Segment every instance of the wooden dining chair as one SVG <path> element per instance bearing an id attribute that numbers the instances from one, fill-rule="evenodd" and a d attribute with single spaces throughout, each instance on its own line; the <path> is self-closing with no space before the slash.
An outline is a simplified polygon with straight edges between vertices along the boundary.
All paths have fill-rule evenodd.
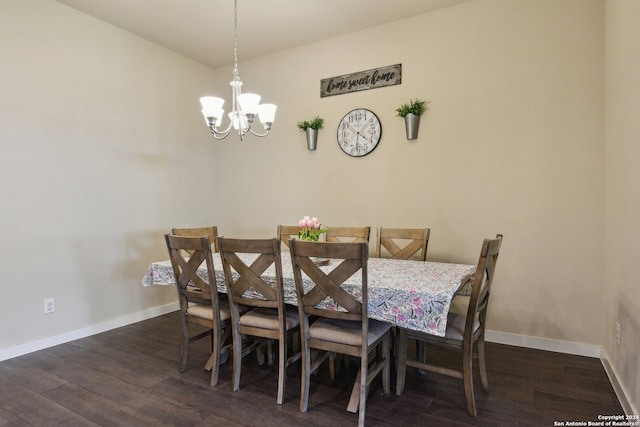
<path id="1" fill-rule="evenodd" d="M 186 370 L 189 343 L 207 337 L 211 337 L 211 356 L 205 368 L 211 368 L 211 386 L 217 386 L 218 380 L 221 354 L 231 350 L 231 345 L 224 345 L 231 331 L 230 318 L 231 316 L 227 300 L 219 298 L 215 278 L 215 272 L 212 257 L 210 237 L 183 237 L 166 234 L 165 239 L 177 286 L 180 310 L 181 327 L 181 356 L 180 373 Z M 190 325 L 198 325 L 207 328 L 204 332 L 191 335 Z M 207 277 L 201 277 L 196 270 L 204 263 L 206 268 Z"/>
<path id="2" fill-rule="evenodd" d="M 213 252 L 219 252 L 218 245 L 218 231 L 217 226 L 212 226 L 208 227 L 186 228 L 172 228 L 172 234 L 177 236 L 188 237 L 201 237 L 208 236 L 210 241 L 213 247 Z"/>
<path id="3" fill-rule="evenodd" d="M 430 233 L 430 228 L 391 228 L 379 227 L 377 232 L 376 249 L 376 257 L 386 256 L 395 259 L 401 259 L 406 260 L 411 259 L 417 254 L 417 260 L 426 261 L 426 257 Z"/>
<path id="4" fill-rule="evenodd" d="M 337 353 L 360 358 L 360 369 L 348 407 L 351 412 L 359 411 L 359 427 L 364 425 L 367 392 L 371 383 L 381 371 L 384 393 L 390 393 L 390 324 L 368 318 L 367 266 L 368 258 L 368 245 L 364 243 L 333 243 L 292 240 L 290 248 L 301 324 L 302 346 L 302 363 L 300 411 L 306 412 L 308 408 L 310 377 L 328 356 Z M 361 300 L 346 292 L 341 285 L 353 276 L 361 278 Z M 373 367 L 369 366 L 369 355 L 379 344 L 383 344 L 380 360 L 373 360 Z M 313 261 L 318 258 L 331 260 L 329 272 L 319 266 Z M 324 304 L 327 297 L 336 302 L 340 309 Z M 318 320 L 310 324 L 309 316 L 317 316 Z M 330 373 L 333 378 L 333 370 L 331 365 Z"/>
<path id="5" fill-rule="evenodd" d="M 233 239 L 219 237 L 219 245 L 230 304 L 233 342 L 233 381 L 232 388 L 235 393 L 239 390 L 242 358 L 263 344 L 261 339 L 244 344 L 243 337 L 257 337 L 278 341 L 279 352 L 278 357 L 279 369 L 277 403 L 284 403 L 286 368 L 300 358 L 300 352 L 287 356 L 287 338 L 299 330 L 299 316 L 295 307 L 287 307 L 284 302 L 280 243 L 279 239 Z M 275 269 L 275 280 L 266 281 L 262 274 L 270 267 Z M 241 305 L 255 307 L 243 315 L 238 311 Z"/>
<path id="6" fill-rule="evenodd" d="M 369 243 L 370 233 L 370 226 L 364 227 L 328 227 L 326 234 L 326 242 L 332 242 L 336 243 L 345 242 L 353 242 L 358 243 L 362 242 Z"/>
<path id="7" fill-rule="evenodd" d="M 292 237 L 297 237 L 299 232 L 303 228 L 299 226 L 293 226 L 277 225 L 277 235 L 283 244 L 288 248 L 289 246 L 289 242 Z"/>
<path id="8" fill-rule="evenodd" d="M 397 360 L 397 370 L 396 393 L 399 397 L 403 391 L 407 366 L 450 376 L 463 380 L 468 411 L 471 416 L 475 416 L 477 412 L 475 402 L 473 379 L 473 359 L 477 357 L 482 386 L 486 392 L 489 388 L 486 370 L 484 336 L 488 303 L 496 265 L 502 241 L 502 235 L 498 234 L 495 239 L 484 239 L 472 287 L 472 294 L 466 315 L 449 312 L 445 336 L 441 337 L 421 332 L 400 328 L 398 334 L 399 348 Z M 407 351 L 407 343 L 408 339 L 415 339 L 428 347 L 452 350 L 461 355 L 461 364 L 460 369 L 452 369 L 433 364 L 421 359 L 409 359 Z M 477 347 L 474 353 L 474 343 Z"/>
<path id="9" fill-rule="evenodd" d="M 430 233 L 430 228 L 394 228 L 378 227 L 376 241 L 376 250 L 375 255 L 378 259 L 383 256 L 395 259 L 409 260 L 417 255 L 417 259 L 421 261 L 426 261 L 426 257 Z M 397 354 L 397 329 L 393 326 L 392 333 L 394 348 L 394 354 Z M 416 350 L 419 355 L 424 355 L 424 350 L 423 346 L 419 344 Z"/>

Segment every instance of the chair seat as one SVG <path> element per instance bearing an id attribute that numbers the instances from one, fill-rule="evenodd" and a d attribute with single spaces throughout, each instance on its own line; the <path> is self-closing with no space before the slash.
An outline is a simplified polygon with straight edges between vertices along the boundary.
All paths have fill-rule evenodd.
<path id="1" fill-rule="evenodd" d="M 189 306 L 187 310 L 187 314 L 193 316 L 209 320 L 213 320 L 213 311 L 211 306 L 202 305 L 198 304 L 194 304 Z M 221 300 L 219 303 L 220 315 L 220 320 L 223 322 L 230 319 L 231 316 L 228 301 Z M 239 306 L 240 314 L 247 312 L 250 308 L 246 306 Z"/>
<path id="2" fill-rule="evenodd" d="M 362 335 L 361 322 L 357 321 L 342 320 L 326 318 L 322 318 L 313 323 L 309 329 L 309 337 L 321 340 L 336 342 L 347 345 L 362 346 Z M 368 336 L 368 345 L 372 344 L 382 337 L 390 329 L 392 325 L 385 322 L 369 319 Z"/>
<path id="3" fill-rule="evenodd" d="M 445 339 L 455 340 L 462 341 L 464 332 L 466 319 L 466 315 L 462 315 L 457 313 L 449 313 L 447 321 L 447 326 L 445 335 Z M 480 322 L 476 319 L 474 319 L 473 326 L 473 334 L 480 328 Z"/>
<path id="4" fill-rule="evenodd" d="M 278 330 L 279 326 L 278 319 L 278 312 L 276 309 L 262 308 L 255 308 L 240 317 L 239 324 L 243 326 L 247 326 L 273 330 Z M 297 309 L 293 307 L 285 307 L 285 321 L 287 330 L 297 327 L 300 323 Z"/>

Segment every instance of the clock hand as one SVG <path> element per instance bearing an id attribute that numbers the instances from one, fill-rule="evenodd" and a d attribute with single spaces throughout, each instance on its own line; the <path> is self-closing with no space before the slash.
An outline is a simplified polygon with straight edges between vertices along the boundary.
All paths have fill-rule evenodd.
<path id="1" fill-rule="evenodd" d="M 371 142 L 371 137 L 369 137 L 369 139 L 364 135 L 359 132 L 358 131 L 358 136 L 359 136 L 365 140 L 365 141 L 370 142 Z"/>

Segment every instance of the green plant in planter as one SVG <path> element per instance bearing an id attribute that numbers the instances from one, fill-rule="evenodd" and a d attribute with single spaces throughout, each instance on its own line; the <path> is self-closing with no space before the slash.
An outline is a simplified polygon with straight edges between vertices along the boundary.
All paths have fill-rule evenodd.
<path id="1" fill-rule="evenodd" d="M 403 104 L 395 110 L 398 116 L 403 117 L 410 113 L 415 114 L 413 115 L 419 116 L 425 112 L 427 108 L 427 102 L 423 100 L 417 99 L 415 100 L 411 100 L 407 103 Z"/>
<path id="2" fill-rule="evenodd" d="M 312 120 L 308 121 L 305 121 L 297 122 L 297 126 L 301 131 L 305 131 L 309 128 L 314 129 L 318 129 L 322 128 L 323 123 L 323 119 L 318 116 L 315 116 Z"/>

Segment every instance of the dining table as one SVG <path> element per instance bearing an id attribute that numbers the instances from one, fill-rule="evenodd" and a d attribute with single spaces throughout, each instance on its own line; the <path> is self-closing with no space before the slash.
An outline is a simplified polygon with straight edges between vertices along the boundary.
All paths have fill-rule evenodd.
<path id="1" fill-rule="evenodd" d="M 476 269 L 475 265 L 452 263 L 369 257 L 367 266 L 368 318 L 390 323 L 395 326 L 419 331 L 438 336 L 445 336 L 448 312 L 454 296 L 469 287 Z M 169 259 L 151 263 L 142 280 L 143 286 L 164 285 L 175 285 L 175 276 Z M 283 251 L 281 255 L 282 271 L 285 303 L 297 306 L 297 298 L 290 252 Z M 227 292 L 220 254 L 215 252 L 213 256 L 215 280 L 218 291 L 223 293 Z M 361 275 L 355 274 L 341 286 L 349 293 L 360 299 L 362 286 Z M 275 278 L 275 269 L 273 265 L 262 274 L 264 279 L 273 282 Z M 341 310 L 336 303 L 328 299 L 321 303 L 327 308 Z M 332 260 L 321 267 L 331 270 L 339 260 Z M 198 272 L 208 281 L 206 267 L 202 265 Z M 305 276 L 302 283 L 305 288 L 314 286 Z M 256 256 L 248 254 L 241 254 L 245 257 Z"/>

